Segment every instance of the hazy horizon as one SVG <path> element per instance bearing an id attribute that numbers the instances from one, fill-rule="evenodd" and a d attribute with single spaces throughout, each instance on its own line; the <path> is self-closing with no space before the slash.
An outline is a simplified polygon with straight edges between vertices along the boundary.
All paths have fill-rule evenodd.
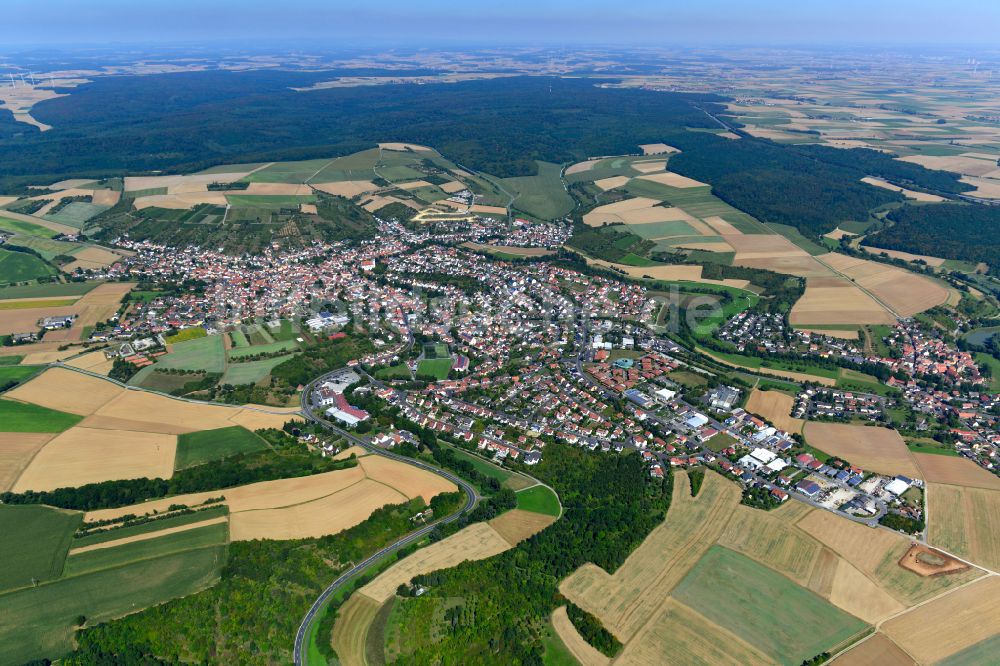
<path id="1" fill-rule="evenodd" d="M 449 0 L 429 0 L 419 3 L 385 0 L 376 7 L 355 0 L 332 4 L 318 0 L 291 0 L 280 4 L 258 0 L 222 0 L 209 6 L 195 0 L 154 0 L 140 4 L 118 0 L 104 0 L 89 5 L 84 13 L 70 0 L 48 0 L 43 22 L 37 1 L 8 0 L 0 29 L 0 42 L 9 47 L 120 44 L 155 44 L 253 41 L 323 43 L 331 47 L 446 45 L 620 45 L 663 45 L 818 46 L 839 44 L 901 46 L 978 46 L 999 44 L 1000 3 L 975 0 L 959 4 L 928 0 L 887 0 L 878 4 L 852 0 L 793 3 L 782 0 L 763 0 L 751 4 L 734 0 L 708 0 L 695 6 L 686 3 L 675 6 L 653 0 L 636 0 L 623 9 L 588 0 L 552 0 L 541 5 L 520 0 L 478 2 L 474 6 Z"/>

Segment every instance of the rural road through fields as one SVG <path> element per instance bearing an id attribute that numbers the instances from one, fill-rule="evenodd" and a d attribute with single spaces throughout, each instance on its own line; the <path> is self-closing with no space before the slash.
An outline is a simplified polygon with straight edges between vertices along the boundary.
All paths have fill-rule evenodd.
<path id="1" fill-rule="evenodd" d="M 329 598 L 345 584 L 381 558 L 408 545 L 419 541 L 437 526 L 455 521 L 474 508 L 478 499 L 475 489 L 461 478 L 435 467 L 407 457 L 391 453 L 345 431 L 319 416 L 315 415 L 309 400 L 310 393 L 314 385 L 322 381 L 330 372 L 306 386 L 302 393 L 302 414 L 309 420 L 337 433 L 352 443 L 372 453 L 420 468 L 443 477 L 454 483 L 465 492 L 467 500 L 463 508 L 450 516 L 435 521 L 381 549 L 339 576 L 317 598 L 303 619 L 296 634 L 293 651 L 293 659 L 296 666 L 304 666 L 304 648 L 311 624 L 317 619 L 317 615 Z"/>

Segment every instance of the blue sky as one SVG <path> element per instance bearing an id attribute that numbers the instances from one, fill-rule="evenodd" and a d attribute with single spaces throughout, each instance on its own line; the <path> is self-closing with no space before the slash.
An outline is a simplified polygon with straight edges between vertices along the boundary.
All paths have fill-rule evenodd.
<path id="1" fill-rule="evenodd" d="M 884 43 L 1000 44 L 1000 0 L 630 0 L 623 2 L 584 0 L 365 0 L 88 0 L 0 0 L 0 45 L 31 44 L 101 43 L 114 41 L 155 42 L 262 40 L 321 40 L 333 46 L 381 43 L 404 43 L 414 45 L 497 43 L 785 44 Z"/>

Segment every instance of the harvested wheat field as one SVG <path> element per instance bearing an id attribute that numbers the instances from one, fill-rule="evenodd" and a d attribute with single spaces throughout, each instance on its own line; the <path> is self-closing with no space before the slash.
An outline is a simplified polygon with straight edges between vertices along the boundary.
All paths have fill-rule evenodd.
<path id="1" fill-rule="evenodd" d="M 867 470 L 890 475 L 902 474 L 911 478 L 921 478 L 921 474 L 909 450 L 897 431 L 886 428 L 859 425 L 832 423 L 810 422 L 805 424 L 803 433 L 810 445 L 832 455 L 840 457 Z"/>
<path id="2" fill-rule="evenodd" d="M 905 609 L 905 605 L 885 591 L 851 564 L 841 559 L 838 563 L 831 590 L 827 598 L 834 605 L 868 623 L 874 624 L 884 620 Z"/>
<path id="3" fill-rule="evenodd" d="M 949 294 L 947 288 L 935 281 L 923 276 L 892 266 L 835 253 L 830 253 L 818 256 L 818 260 L 855 281 L 860 287 L 869 292 L 900 316 L 910 316 L 946 302 Z"/>
<path id="4" fill-rule="evenodd" d="M 794 305 L 789 316 L 790 323 L 796 327 L 807 328 L 811 325 L 846 324 L 893 324 L 897 319 L 877 302 L 847 279 L 840 277 L 806 277 L 806 289 L 803 295 Z"/>
<path id="5" fill-rule="evenodd" d="M 630 211 L 652 208 L 661 202 L 655 199 L 644 197 L 635 197 L 637 198 L 626 199 L 616 202 L 599 206 L 583 216 L 583 222 L 589 226 L 598 227 L 607 224 L 627 223 L 625 219 L 621 214 Z"/>
<path id="6" fill-rule="evenodd" d="M 211 183 L 229 183 L 243 179 L 252 172 L 242 171 L 231 173 L 207 173 L 188 175 L 174 175 L 125 177 L 124 182 L 124 188 L 125 192 L 151 189 L 176 187 L 197 184 L 206 186 Z"/>
<path id="7" fill-rule="evenodd" d="M 995 159 L 982 159 L 964 154 L 965 155 L 945 156 L 915 155 L 899 158 L 900 161 L 915 163 L 929 169 L 949 171 L 968 176 L 979 177 L 989 174 L 997 170 L 997 163 Z"/>
<path id="8" fill-rule="evenodd" d="M 711 227 L 715 233 L 725 236 L 734 235 L 742 235 L 742 232 L 730 223 L 719 216 L 712 216 L 710 217 L 706 217 L 703 221 Z"/>
<path id="9" fill-rule="evenodd" d="M 448 181 L 437 186 L 446 193 L 453 194 L 468 189 L 464 183 L 457 181 Z"/>
<path id="10" fill-rule="evenodd" d="M 39 328 L 37 323 L 39 319 L 48 316 L 71 315 L 76 314 L 79 310 L 78 305 L 69 305 L 8 309 L 0 310 L 0 335 L 29 332 L 37 332 Z"/>
<path id="11" fill-rule="evenodd" d="M 55 435 L 51 433 L 14 433 L 0 432 L 0 492 L 5 492 L 11 489 L 18 478 L 27 467 L 34 457 Z"/>
<path id="12" fill-rule="evenodd" d="M 420 496 L 429 504 L 431 498 L 441 493 L 456 491 L 456 487 L 453 483 L 433 473 L 377 455 L 360 458 L 360 464 L 369 478 L 373 478 L 403 494 L 408 498 Z"/>
<path id="13" fill-rule="evenodd" d="M 997 602 L 1000 597 L 1000 576 L 990 576 L 983 579 L 885 623 L 881 629 L 890 639 L 921 663 L 935 663 L 979 642 L 1000 633 L 1000 606 Z"/>
<path id="14" fill-rule="evenodd" d="M 312 184 L 312 187 L 319 191 L 332 195 L 350 198 L 378 189 L 379 188 L 370 181 L 358 180 L 353 181 L 346 181 Z"/>
<path id="15" fill-rule="evenodd" d="M 454 534 L 436 543 L 421 549 L 399 561 L 357 591 L 381 604 L 393 596 L 400 584 L 408 582 L 417 575 L 451 567 L 465 561 L 485 559 L 505 551 L 513 547 L 504 538 L 486 523 L 473 523 Z"/>
<path id="16" fill-rule="evenodd" d="M 53 438 L 35 456 L 14 485 L 15 492 L 52 490 L 63 487 L 72 487 L 109 480 L 140 478 L 170 478 L 173 474 L 177 436 L 154 433 L 94 429 L 75 426 Z"/>
<path id="17" fill-rule="evenodd" d="M 258 409 L 244 409 L 240 410 L 235 410 L 229 420 L 231 424 L 240 425 L 250 430 L 255 430 L 265 428 L 282 428 L 286 422 L 294 420 L 301 421 L 302 419 L 297 410 L 293 412 L 279 412 L 275 413 L 271 412 L 258 411 Z"/>
<path id="18" fill-rule="evenodd" d="M 392 184 L 397 188 L 403 190 L 407 190 L 425 188 L 434 188 L 435 186 L 430 182 L 423 180 L 412 180 L 410 181 L 394 183 Z"/>
<path id="19" fill-rule="evenodd" d="M 363 448 L 355 445 L 341 451 L 332 457 L 333 460 L 343 460 L 349 458 L 353 455 L 359 457 L 369 455 L 369 452 Z"/>
<path id="20" fill-rule="evenodd" d="M 584 172 L 589 171 L 599 162 L 604 158 L 596 158 L 576 163 L 566 168 L 564 175 L 571 175 Z"/>
<path id="21" fill-rule="evenodd" d="M 561 606 L 552 613 L 551 623 L 556 633 L 564 645 L 582 666 L 606 666 L 611 660 L 593 647 L 581 636 L 569 618 L 565 606 Z"/>
<path id="22" fill-rule="evenodd" d="M 640 145 L 644 155 L 654 155 L 668 153 L 676 153 L 681 151 L 676 148 L 663 143 L 654 143 L 650 144 L 644 144 Z"/>
<path id="23" fill-rule="evenodd" d="M 382 143 L 378 143 L 378 147 L 383 150 L 403 152 L 408 152 L 412 151 L 419 152 L 435 152 L 433 148 L 417 144 L 400 142 L 386 142 Z"/>
<path id="24" fill-rule="evenodd" d="M 838 666 L 916 666 L 916 662 L 887 637 L 879 631 L 854 647 L 832 662 Z"/>
<path id="25" fill-rule="evenodd" d="M 914 455 L 921 472 L 920 478 L 930 483 L 942 484 L 1000 490 L 1000 478 L 971 461 L 963 457 L 918 453 Z"/>
<path id="26" fill-rule="evenodd" d="M 592 564 L 586 564 L 561 582 L 559 588 L 563 595 L 601 619 L 607 629 L 624 642 L 631 639 L 666 600 L 677 583 L 722 534 L 740 499 L 740 491 L 736 485 L 709 470 L 697 498 L 690 497 L 690 485 L 686 474 L 676 474 L 671 506 L 665 521 L 655 528 L 613 575 Z"/>
<path id="27" fill-rule="evenodd" d="M 137 534 L 133 536 L 97 543 L 91 545 L 73 549 L 69 552 L 70 556 L 97 550 L 116 547 L 128 544 L 157 538 L 190 530 L 228 522 L 228 516 L 217 516 L 219 517 L 181 525 L 152 532 Z"/>
<path id="28" fill-rule="evenodd" d="M 898 565 L 911 545 L 911 540 L 900 534 L 881 529 L 873 529 L 861 524 L 846 520 L 824 510 L 813 509 L 797 522 L 796 526 L 825 545 L 905 606 L 911 606 L 931 598 L 940 593 L 968 582 L 982 575 L 982 570 L 974 569 L 945 576 L 923 577 Z"/>
<path id="29" fill-rule="evenodd" d="M 182 210 L 190 209 L 199 204 L 210 204 L 220 206 L 228 206 L 228 201 L 224 193 L 220 192 L 187 192 L 189 193 L 173 194 L 149 195 L 136 198 L 133 203 L 134 207 L 138 210 L 153 207 Z"/>
<path id="30" fill-rule="evenodd" d="M 790 395 L 777 391 L 762 391 L 755 388 L 751 393 L 744 409 L 769 421 L 777 427 L 789 433 L 800 433 L 805 420 L 791 417 L 791 413 L 796 400 Z"/>
<path id="31" fill-rule="evenodd" d="M 728 234 L 723 236 L 736 252 L 733 262 L 734 265 L 765 269 L 805 278 L 831 276 L 832 272 L 803 250 L 784 237 L 776 234 Z"/>
<path id="32" fill-rule="evenodd" d="M 95 351 L 86 353 L 78 357 L 65 361 L 66 365 L 83 369 L 100 374 L 105 375 L 110 371 L 113 365 L 113 361 L 109 360 L 102 351 Z"/>
<path id="33" fill-rule="evenodd" d="M 75 261 L 65 265 L 60 269 L 64 272 L 69 273 L 75 272 L 78 268 L 86 270 L 95 270 L 109 266 L 121 260 L 122 256 L 115 252 L 99 247 L 91 246 L 85 248 L 74 254 Z"/>
<path id="34" fill-rule="evenodd" d="M 928 542 L 969 561 L 995 570 L 1000 568 L 1000 491 L 938 484 L 933 482 L 927 486 Z"/>
<path id="35" fill-rule="evenodd" d="M 756 665 L 773 665 L 777 663 L 736 635 L 711 621 L 684 604 L 671 597 L 655 612 L 639 637 L 628 642 L 616 663 L 643 666 L 654 666 L 671 663 L 702 666 L 713 666 L 720 664 L 747 666 Z"/>
<path id="36" fill-rule="evenodd" d="M 308 185 L 291 183 L 251 182 L 246 190 L 239 192 L 248 195 L 266 195 L 289 196 L 304 196 L 312 194 L 312 190 Z"/>
<path id="37" fill-rule="evenodd" d="M 697 265 L 665 265 L 640 267 L 614 263 L 585 257 L 587 264 L 607 268 L 634 278 L 644 278 L 668 281 L 686 281 L 701 282 L 711 284 L 723 284 L 734 287 L 744 289 L 749 286 L 749 281 L 736 279 L 714 280 L 705 279 L 701 277 L 702 267 Z"/>
<path id="38" fill-rule="evenodd" d="M 651 161 L 634 162 L 630 165 L 632 169 L 643 174 L 657 173 L 665 171 L 666 167 L 666 162 L 661 160 Z"/>
<path id="39" fill-rule="evenodd" d="M 895 250 L 872 247 L 873 246 L 862 245 L 861 248 L 870 253 L 875 255 L 884 254 L 892 258 L 900 259 L 911 262 L 918 261 L 922 261 L 928 265 L 934 267 L 938 267 L 942 265 L 945 260 L 939 257 L 934 257 L 926 255 L 921 255 Z"/>
<path id="40" fill-rule="evenodd" d="M 614 176 L 594 181 L 594 185 L 604 191 L 611 190 L 622 186 L 628 183 L 632 179 L 627 176 Z"/>
<path id="41" fill-rule="evenodd" d="M 708 184 L 671 172 L 663 172 L 643 175 L 637 178 L 665 185 L 670 187 L 686 189 L 687 188 L 708 187 Z"/>
<path id="42" fill-rule="evenodd" d="M 513 546 L 541 531 L 556 521 L 556 517 L 519 509 L 511 509 L 500 516 L 489 521 L 489 525 L 504 539 Z"/>
<path id="43" fill-rule="evenodd" d="M 899 562 L 900 566 L 917 574 L 923 576 L 945 575 L 970 569 L 969 565 L 926 545 L 915 542 Z"/>
<path id="44" fill-rule="evenodd" d="M 336 493 L 313 501 L 280 508 L 245 511 L 232 513 L 230 519 L 231 540 L 235 541 L 258 539 L 291 539 L 310 538 L 333 534 L 354 526 L 368 518 L 374 511 L 388 504 L 403 504 L 408 498 L 392 488 L 369 479 L 365 479 Z"/>
<path id="45" fill-rule="evenodd" d="M 115 206 L 119 201 L 122 193 L 116 190 L 106 189 L 104 190 L 97 190 L 93 191 L 92 204 L 107 206 Z"/>
<path id="46" fill-rule="evenodd" d="M 304 214 L 312 214 L 314 215 L 318 213 L 318 210 L 316 204 L 300 203 L 299 208 L 300 212 Z"/>
<path id="47" fill-rule="evenodd" d="M 91 415 L 110 401 L 123 393 L 124 389 L 114 383 L 62 368 L 50 368 L 28 382 L 6 393 L 5 397 L 83 416 Z"/>
<path id="48" fill-rule="evenodd" d="M 960 181 L 973 186 L 977 189 L 966 193 L 977 197 L 989 199 L 1000 199 L 1000 180 L 989 178 L 967 177 L 961 177 Z"/>
<path id="49" fill-rule="evenodd" d="M 367 663 L 365 654 L 366 650 L 366 641 L 368 630 L 379 611 L 381 605 L 362 594 L 354 593 L 340 608 L 337 613 L 337 617 L 332 633 L 332 643 L 340 663 L 344 666 L 365 666 Z"/>
<path id="50" fill-rule="evenodd" d="M 903 194 L 906 198 L 922 202 L 942 202 L 946 200 L 942 197 L 927 193 L 910 190 L 893 184 L 879 178 L 869 176 L 861 179 L 864 183 Z"/>
<path id="51" fill-rule="evenodd" d="M 256 483 L 225 490 L 218 493 L 224 495 L 232 513 L 278 508 L 303 504 L 335 494 L 359 483 L 367 478 L 362 468 L 358 465 L 350 468 L 303 477 L 292 478 Z"/>
<path id="52" fill-rule="evenodd" d="M 470 207 L 470 212 L 476 214 L 483 214 L 506 215 L 508 210 L 504 207 L 475 204 Z"/>

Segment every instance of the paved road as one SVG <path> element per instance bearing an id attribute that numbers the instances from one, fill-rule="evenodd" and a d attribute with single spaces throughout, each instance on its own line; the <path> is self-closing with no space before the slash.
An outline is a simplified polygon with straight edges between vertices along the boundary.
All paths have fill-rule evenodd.
<path id="1" fill-rule="evenodd" d="M 325 375 L 306 386 L 302 394 L 302 413 L 307 419 L 341 435 L 350 442 L 374 454 L 380 455 L 425 470 L 443 477 L 456 484 L 466 495 L 466 504 L 459 512 L 435 521 L 381 549 L 339 576 L 317 598 L 303 619 L 296 634 L 293 652 L 294 663 L 298 666 L 305 665 L 303 650 L 310 626 L 327 600 L 345 584 L 381 558 L 408 545 L 419 541 L 432 531 L 437 526 L 455 521 L 475 507 L 478 497 L 474 488 L 459 477 L 431 465 L 386 451 L 340 428 L 315 413 L 308 398 L 314 386 L 325 379 Z"/>

